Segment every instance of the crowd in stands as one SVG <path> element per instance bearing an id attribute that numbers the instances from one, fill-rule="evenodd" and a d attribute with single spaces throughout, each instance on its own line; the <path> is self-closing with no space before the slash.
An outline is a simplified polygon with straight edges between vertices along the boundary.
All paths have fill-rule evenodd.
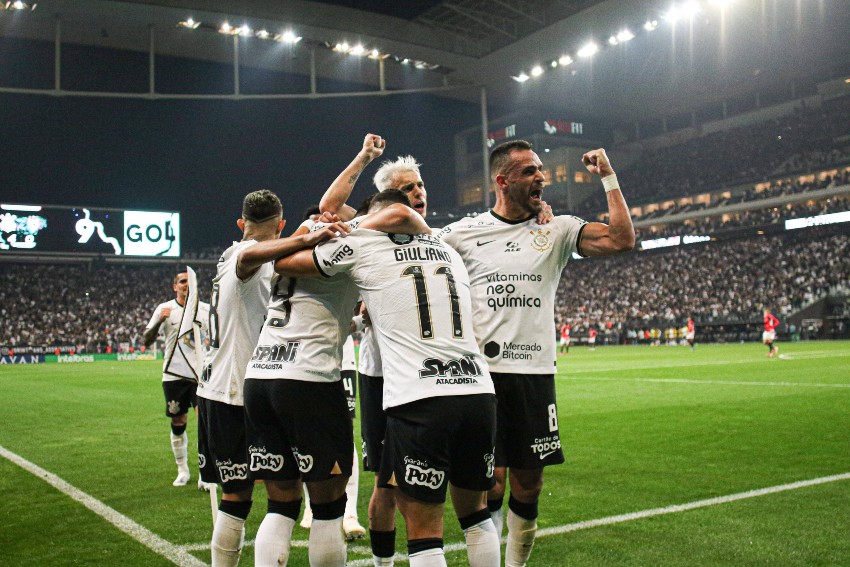
<path id="1" fill-rule="evenodd" d="M 730 129 L 695 138 L 678 145 L 645 152 L 633 166 L 617 172 L 619 179 L 628 190 L 629 203 L 633 205 L 669 198 L 709 192 L 750 182 L 760 182 L 782 174 L 811 171 L 850 162 L 850 141 L 836 142 L 850 135 L 850 96 L 826 102 L 820 108 L 800 108 L 792 114 L 765 122 Z M 597 196 L 584 202 L 580 216 L 606 210 L 604 196 Z"/>
<path id="2" fill-rule="evenodd" d="M 850 234 L 819 235 L 819 228 L 795 234 L 741 240 L 715 241 L 650 252 L 633 252 L 625 256 L 573 260 L 567 269 L 558 288 L 556 322 L 569 322 L 578 338 L 592 325 L 628 336 L 628 331 L 682 326 L 690 314 L 700 324 L 724 322 L 759 322 L 762 308 L 769 307 L 781 317 L 845 284 L 850 270 Z M 174 298 L 171 284 L 175 271 L 173 266 L 58 265 L 4 264 L 0 279 L 0 347 L 75 345 L 78 352 L 105 352 L 107 347 L 140 347 L 141 333 L 157 304 Z M 212 267 L 197 269 L 201 299 L 209 298 Z"/>
<path id="3" fill-rule="evenodd" d="M 768 307 L 781 317 L 829 292 L 847 285 L 847 276 L 850 272 L 850 234 L 838 234 L 816 238 L 808 231 L 803 234 L 730 241 L 710 242 L 652 252 L 633 252 L 627 256 L 575 260 L 569 265 L 558 288 L 556 321 L 571 323 L 576 335 L 591 325 L 609 327 L 640 329 L 657 326 L 682 326 L 691 315 L 698 324 L 726 322 L 760 322 L 762 309 Z"/>
<path id="4" fill-rule="evenodd" d="M 102 265 L 60 265 L 4 264 L 0 275 L 0 345 L 8 347 L 73 345 L 78 352 L 105 352 L 108 346 L 114 351 L 123 343 L 139 349 L 142 332 L 158 304 L 174 298 L 171 282 L 176 274 L 174 266 Z M 208 300 L 211 288 L 212 269 L 197 269 L 201 300 Z"/>

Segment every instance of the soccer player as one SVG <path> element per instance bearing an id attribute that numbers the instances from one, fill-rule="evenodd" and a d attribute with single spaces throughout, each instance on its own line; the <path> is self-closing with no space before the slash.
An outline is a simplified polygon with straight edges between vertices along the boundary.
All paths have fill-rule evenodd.
<path id="1" fill-rule="evenodd" d="M 598 333 L 595 327 L 591 326 L 589 327 L 587 343 L 590 351 L 594 351 L 595 349 L 596 338 Z"/>
<path id="2" fill-rule="evenodd" d="M 272 281 L 272 295 L 265 324 L 247 369 L 244 389 L 249 451 L 249 476 L 264 480 L 269 498 L 269 509 L 258 530 L 255 552 L 257 566 L 285 564 L 289 555 L 292 528 L 300 512 L 302 480 L 307 485 L 313 518 L 310 530 L 309 551 L 311 565 L 327 566 L 344 564 L 346 552 L 342 526 L 346 503 L 345 488 L 352 469 L 353 429 L 340 373 L 342 349 L 358 294 L 355 285 L 342 280 L 298 279 L 277 274 Z M 366 218 L 350 221 L 352 227 L 362 223 L 380 229 L 381 213 Z M 324 227 L 306 220 L 295 234 Z M 405 230 L 404 223 L 393 222 L 390 226 Z"/>
<path id="3" fill-rule="evenodd" d="M 259 190 L 245 195 L 241 217 L 236 222 L 243 235 L 241 242 L 235 242 L 221 255 L 213 281 L 211 304 L 209 313 L 210 349 L 204 363 L 204 370 L 197 390 L 199 406 L 199 464 L 202 479 L 206 482 L 221 484 L 223 493 L 211 541 L 212 565 L 233 567 L 238 564 L 244 538 L 244 525 L 252 505 L 253 482 L 248 477 L 248 451 L 245 428 L 243 389 L 245 370 L 257 342 L 269 302 L 273 260 L 336 235 L 336 231 L 348 229 L 339 223 L 326 230 L 281 240 L 279 236 L 284 226 L 281 202 L 275 194 L 267 190 Z"/>
<path id="4" fill-rule="evenodd" d="M 542 207 L 544 180 L 541 161 L 528 142 L 519 140 L 499 145 L 490 155 L 491 179 L 495 187 L 496 203 L 492 211 L 448 225 L 439 235 L 459 253 L 470 272 L 475 335 L 489 364 L 498 401 L 495 487 L 489 493 L 488 504 L 499 532 L 502 526 L 502 504 L 508 480 L 510 484 L 507 545 L 505 553 L 505 566 L 525 565 L 534 542 L 544 467 L 564 462 L 558 425 L 554 382 L 555 344 L 550 337 L 555 295 L 561 272 L 574 251 L 583 256 L 609 255 L 633 249 L 635 234 L 623 195 L 604 149 L 595 149 L 583 155 L 583 163 L 592 174 L 600 176 L 607 195 L 610 224 L 588 223 L 573 216 L 557 216 L 544 227 L 535 220 Z"/>
<path id="5" fill-rule="evenodd" d="M 779 319 L 772 315 L 770 310 L 766 308 L 764 311 L 764 317 L 763 322 L 764 326 L 763 337 L 763 342 L 768 348 L 768 357 L 771 357 L 778 353 L 778 346 L 774 346 L 774 343 L 776 335 L 776 328 L 780 322 Z"/>
<path id="6" fill-rule="evenodd" d="M 560 342 L 559 349 L 560 353 L 564 353 L 566 357 L 569 353 L 570 341 L 570 335 L 571 329 L 570 325 L 565 323 L 561 326 L 560 331 Z"/>
<path id="7" fill-rule="evenodd" d="M 692 317 L 689 316 L 686 329 L 685 337 L 692 351 L 694 350 L 695 346 L 695 323 Z"/>
<path id="8" fill-rule="evenodd" d="M 299 277 L 323 275 L 329 278 L 343 274 L 357 284 L 368 310 L 381 350 L 384 381 L 383 408 L 388 415 L 383 461 L 378 480 L 383 485 L 396 486 L 395 499 L 407 525 L 409 554 L 411 567 L 446 565 L 443 549 L 443 510 L 447 490 L 451 491 L 454 507 L 466 537 L 469 563 L 474 566 L 499 565 L 499 541 L 486 506 L 485 491 L 492 485 L 495 406 L 492 383 L 472 333 L 469 288 L 465 269 L 458 255 L 432 235 L 423 221 L 424 234 L 411 236 L 358 229 L 343 240 L 316 247 L 312 256 L 305 251 L 276 262 L 276 271 Z M 373 207 L 378 205 L 396 191 L 384 191 L 374 198 Z M 407 209 L 409 216 L 418 217 L 414 211 Z"/>
<path id="9" fill-rule="evenodd" d="M 179 329 L 188 292 L 188 272 L 180 272 L 174 277 L 172 287 L 176 298 L 157 306 L 142 334 L 143 344 L 147 347 L 153 344 L 160 332 L 165 336 L 165 353 L 163 366 L 162 385 L 166 402 L 166 415 L 171 421 L 171 446 L 178 470 L 173 486 L 186 486 L 191 476 L 188 464 L 188 438 L 186 432 L 189 409 L 197 406 L 196 390 L 197 386 L 197 377 L 191 364 L 181 354 L 177 346 Z M 209 304 L 198 301 L 198 319 L 205 322 L 209 309 Z M 194 349 L 194 337 L 186 336 L 180 340 L 185 340 L 190 351 Z"/>

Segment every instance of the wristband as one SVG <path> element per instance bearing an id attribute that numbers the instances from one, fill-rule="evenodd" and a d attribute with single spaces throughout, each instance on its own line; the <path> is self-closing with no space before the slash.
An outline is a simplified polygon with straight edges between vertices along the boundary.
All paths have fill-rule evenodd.
<path id="1" fill-rule="evenodd" d="M 619 185 L 616 174 L 612 174 L 602 178 L 602 182 L 604 189 L 606 193 L 620 188 Z"/>

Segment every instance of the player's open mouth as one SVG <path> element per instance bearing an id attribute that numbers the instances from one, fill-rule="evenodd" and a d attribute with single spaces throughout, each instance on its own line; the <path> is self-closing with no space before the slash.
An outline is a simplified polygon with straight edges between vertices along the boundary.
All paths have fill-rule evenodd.
<path id="1" fill-rule="evenodd" d="M 425 203 L 420 201 L 417 201 L 411 204 L 412 208 L 418 212 L 418 213 L 423 214 L 425 210 Z"/>
<path id="2" fill-rule="evenodd" d="M 543 193 L 542 189 L 532 189 L 529 194 L 529 196 L 533 199 L 534 199 L 538 200 L 542 198 L 542 193 Z"/>

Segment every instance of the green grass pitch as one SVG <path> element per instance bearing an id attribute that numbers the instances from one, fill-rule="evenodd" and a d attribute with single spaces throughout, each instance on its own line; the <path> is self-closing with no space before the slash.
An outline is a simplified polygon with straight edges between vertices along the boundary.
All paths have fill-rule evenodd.
<path id="1" fill-rule="evenodd" d="M 547 470 L 540 506 L 539 536 L 530 566 L 664 565 L 850 565 L 850 477 L 739 499 L 722 497 L 850 472 L 850 344 L 843 342 L 781 344 L 781 358 L 767 358 L 763 344 L 698 345 L 694 352 L 686 347 L 627 347 L 573 348 L 568 357 L 559 357 L 557 381 L 560 423 L 567 463 Z M 68 365 L 0 365 L 0 445 L 123 515 L 169 546 L 208 564 L 211 521 L 209 497 L 195 489 L 196 465 L 189 487 L 171 487 L 176 471 L 171 453 L 157 362 L 101 363 Z M 96 565 L 163 566 L 175 564 L 8 458 L 0 458 L 0 566 Z M 448 506 L 446 536 L 448 565 L 466 565 L 462 534 Z M 254 509 L 247 523 L 247 539 L 252 540 L 265 509 L 265 493 L 257 486 Z M 348 563 L 368 565 L 368 539 L 349 545 Z M 363 524 L 373 476 L 362 474 L 359 503 Z M 294 547 L 290 566 L 308 565 L 306 548 Z M 613 521 L 611 517 L 657 509 L 666 512 Z M 668 507 L 713 499 L 705 505 L 681 511 Z M 240 564 L 253 565 L 253 549 L 249 542 Z M 305 541 L 308 532 L 296 526 L 294 540 Z M 404 532 L 400 528 L 396 550 L 404 552 Z M 190 417 L 190 440 L 196 436 L 196 419 Z"/>

